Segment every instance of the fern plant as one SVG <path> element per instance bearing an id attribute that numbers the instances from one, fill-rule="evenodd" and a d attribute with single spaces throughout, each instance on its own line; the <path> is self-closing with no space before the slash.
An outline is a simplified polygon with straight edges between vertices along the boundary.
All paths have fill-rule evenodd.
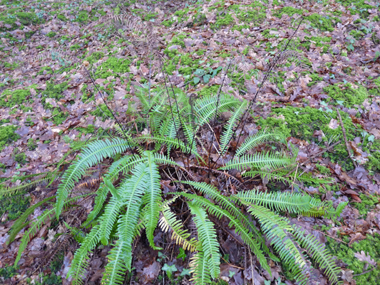
<path id="1" fill-rule="evenodd" d="M 215 154 L 226 158 L 231 143 L 234 139 L 234 129 L 248 105 L 228 95 L 202 97 L 190 105 L 187 95 L 182 93 L 167 95 L 152 92 L 149 101 L 142 96 L 141 112 L 150 120 L 143 120 L 146 130 L 143 135 L 126 132 L 122 125 L 117 130 L 122 133 L 124 138 L 110 138 L 89 143 L 64 173 L 59 184 L 54 208 L 48 210 L 38 219 L 29 223 L 26 218 L 37 206 L 33 206 L 13 226 L 10 243 L 22 228 L 30 225 L 22 240 L 16 261 L 16 265 L 29 240 L 43 223 L 55 216 L 58 220 L 63 211 L 75 201 L 83 198 L 75 192 L 76 183 L 84 177 L 88 169 L 108 158 L 114 159 L 95 194 L 94 205 L 84 224 L 93 226 L 75 253 L 68 275 L 73 279 L 73 284 L 82 284 L 89 262 L 90 253 L 99 245 L 113 245 L 108 255 L 102 284 L 123 284 L 125 272 L 132 270 L 132 246 L 135 239 L 144 229 L 150 246 L 156 250 L 162 249 L 154 242 L 154 233 L 158 225 L 165 232 L 171 231 L 171 237 L 179 246 L 194 253 L 191 263 L 192 280 L 197 284 L 208 284 L 220 275 L 220 259 L 219 244 L 215 226 L 210 217 L 229 219 L 229 225 L 255 255 L 263 268 L 271 275 L 267 259 L 280 260 L 266 244 L 266 238 L 282 261 L 288 265 L 300 284 L 306 284 L 308 271 L 308 258 L 315 260 L 325 272 L 331 282 L 337 283 L 339 271 L 329 253 L 315 240 L 290 223 L 283 213 L 313 216 L 337 216 L 343 210 L 344 205 L 335 210 L 332 205 L 300 193 L 261 193 L 255 190 L 241 191 L 228 197 L 221 194 L 218 188 L 203 181 L 182 180 L 178 177 L 172 182 L 186 190 L 162 194 L 160 182 L 164 173 L 160 168 L 174 168 L 193 177 L 190 163 L 214 167 L 209 162 L 210 153 L 206 149 L 207 142 L 199 138 L 201 131 L 213 132 L 209 125 L 221 112 L 231 111 L 232 115 L 225 126 L 220 141 L 216 140 Z M 294 164 L 297 153 L 294 147 L 289 148 L 283 135 L 276 131 L 261 131 L 256 134 L 247 137 L 237 149 L 236 156 L 217 169 L 218 173 L 233 169 L 239 171 L 243 177 L 252 175 L 269 176 L 281 175 L 281 170 Z M 185 228 L 173 210 L 173 202 L 178 199 L 184 199 L 196 226 L 196 235 Z M 275 152 L 254 152 L 256 146 L 275 141 L 282 150 Z M 187 164 L 176 162 L 173 157 L 179 154 L 187 159 Z M 249 215 L 258 221 L 259 227 L 254 224 Z M 246 207 L 247 213 L 242 212 L 240 207 Z"/>

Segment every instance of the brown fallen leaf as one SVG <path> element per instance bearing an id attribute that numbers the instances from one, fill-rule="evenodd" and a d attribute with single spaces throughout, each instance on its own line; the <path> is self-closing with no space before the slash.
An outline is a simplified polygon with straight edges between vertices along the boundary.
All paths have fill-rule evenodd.
<path id="1" fill-rule="evenodd" d="M 377 262 L 371 258 L 372 257 L 368 254 L 367 256 L 366 253 L 363 251 L 359 252 L 361 253 L 355 253 L 354 256 L 360 261 L 365 262 L 371 265 L 376 267 L 377 266 Z"/>
<path id="2" fill-rule="evenodd" d="M 342 276 L 341 278 L 346 281 L 349 282 L 351 282 L 353 279 L 353 271 L 351 270 L 342 270 Z"/>
<path id="3" fill-rule="evenodd" d="M 332 129 L 337 129 L 339 125 L 337 120 L 335 119 L 331 119 L 329 124 L 328 125 L 329 128 Z"/>
<path id="4" fill-rule="evenodd" d="M 303 90 L 306 91 L 309 87 L 307 85 L 311 80 L 312 82 L 312 78 L 308 75 L 305 76 L 300 78 L 300 84 Z"/>
<path id="5" fill-rule="evenodd" d="M 351 246 L 353 242 L 363 240 L 366 238 L 364 235 L 358 232 L 359 233 L 354 233 L 356 234 L 351 235 L 351 239 L 348 245 Z"/>
<path id="6" fill-rule="evenodd" d="M 355 142 L 351 141 L 349 143 L 354 152 L 355 158 L 357 162 L 361 165 L 362 165 L 369 161 L 368 160 L 367 156 Z"/>

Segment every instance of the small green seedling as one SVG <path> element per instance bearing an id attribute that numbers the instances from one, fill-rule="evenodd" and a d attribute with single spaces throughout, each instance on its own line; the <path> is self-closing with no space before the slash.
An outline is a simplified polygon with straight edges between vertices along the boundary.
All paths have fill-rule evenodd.
<path id="1" fill-rule="evenodd" d="M 186 254 L 184 249 L 182 248 L 179 249 L 180 252 L 177 257 L 178 258 L 182 258 L 183 262 L 184 261 L 187 255 Z"/>
<path id="2" fill-rule="evenodd" d="M 178 271 L 175 265 L 174 264 L 170 266 L 168 264 L 164 264 L 164 267 L 163 265 L 162 270 L 166 272 L 167 275 L 170 280 L 173 278 L 173 273 L 177 271 Z"/>

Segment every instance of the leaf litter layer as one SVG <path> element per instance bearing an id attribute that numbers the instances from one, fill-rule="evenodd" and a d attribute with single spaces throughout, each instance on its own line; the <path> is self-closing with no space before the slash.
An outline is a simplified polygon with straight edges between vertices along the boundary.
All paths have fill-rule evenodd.
<path id="1" fill-rule="evenodd" d="M 320 3 L 313 1 L 300 2 L 218 1 L 192 3 L 170 2 L 127 3 L 127 13 L 119 3 L 1 2 L 1 67 L 3 71 L 0 78 L 1 132 L 6 132 L 1 141 L 0 165 L 3 190 L 39 179 L 40 184 L 14 194 L 32 205 L 55 193 L 55 184 L 46 186 L 58 163 L 60 172 L 67 167 L 84 141 L 107 134 L 105 130 L 114 128 L 116 121 L 102 99 L 103 94 L 118 120 L 136 133 L 147 132 L 139 87 L 162 89 L 165 78 L 160 67 L 160 58 L 177 93 L 181 90 L 195 99 L 216 94 L 222 84 L 222 91 L 239 99 L 253 100 L 265 75 L 269 76 L 253 104 L 253 118 L 244 124 L 243 135 L 254 134 L 266 128 L 278 128 L 299 150 L 297 160 L 298 166 L 289 177 L 301 174 L 309 175 L 309 179 L 296 186 L 253 173 L 251 186 L 261 191 L 303 191 L 333 203 L 334 207 L 346 201 L 350 203 L 337 220 L 310 217 L 288 218 L 324 243 L 341 260 L 336 263 L 343 269 L 342 279 L 349 284 L 376 284 L 380 271 L 372 260 L 380 259 L 380 251 L 367 240 L 378 241 L 378 207 L 380 156 L 379 6 L 377 2 L 343 1 Z M 46 280 L 65 280 L 67 269 L 79 239 L 77 234 L 66 253 L 55 261 L 55 250 L 68 242 L 55 236 L 68 230 L 66 225 L 52 221 L 33 237 L 16 271 L 9 267 L 13 263 L 21 235 L 9 247 L 1 246 L 2 279 L 7 283 L 38 275 L 33 266 L 36 260 Z M 254 279 L 259 282 L 281 278 L 291 281 L 294 277 L 284 264 L 273 262 L 271 278 L 259 267 L 251 267 L 248 253 L 242 261 L 245 250 L 234 238 L 224 221 L 216 227 L 225 263 L 220 266 L 222 279 L 237 284 Z M 159 232 L 155 238 L 165 244 L 163 252 L 150 251 L 142 241 L 136 244 L 135 270 L 130 278 L 140 284 L 147 282 L 162 282 L 170 276 L 161 266 L 176 266 L 175 278 L 190 279 L 183 272 L 188 266 L 189 254 L 184 260 L 176 258 L 179 248 L 170 243 L 170 235 Z M 98 282 L 104 267 L 105 257 L 109 247 L 94 255 L 87 278 Z M 216 123 L 214 133 L 206 130 L 201 131 L 201 139 L 218 142 L 229 115 L 223 114 Z M 2 213 L 1 245 L 8 239 L 17 206 Z M 91 171 L 81 187 L 95 190 L 105 163 Z M 44 247 L 57 266 L 43 264 L 40 253 Z M 134 16 L 142 19 L 143 26 L 134 28 L 134 33 L 126 33 Z M 305 18 L 286 51 L 281 53 L 296 28 L 302 14 Z M 145 39 L 152 34 L 157 36 L 153 50 L 149 50 Z M 314 269 L 310 281 L 324 279 L 321 271 Z M 217 172 L 207 179 L 219 185 L 222 174 Z M 215 163 L 225 164 L 228 160 L 211 153 Z M 272 71 L 267 71 L 277 54 L 281 59 Z M 200 168 L 192 170 L 191 174 L 203 176 L 209 173 Z M 315 183 L 315 178 L 333 179 L 333 183 Z M 42 214 L 43 208 L 37 207 L 33 214 L 34 219 Z M 169 182 L 161 181 L 163 190 L 173 187 Z M 233 179 L 239 178 L 240 173 L 229 173 Z M 110 31 L 110 19 L 116 26 Z M 255 150 L 265 151 L 265 144 Z M 1 203 L 5 205 L 8 198 L 2 198 Z M 154 50 L 156 57 L 149 58 Z M 229 66 L 226 77 L 223 72 Z M 65 222 L 73 220 L 65 216 Z M 149 28 L 152 33 L 143 33 Z"/>

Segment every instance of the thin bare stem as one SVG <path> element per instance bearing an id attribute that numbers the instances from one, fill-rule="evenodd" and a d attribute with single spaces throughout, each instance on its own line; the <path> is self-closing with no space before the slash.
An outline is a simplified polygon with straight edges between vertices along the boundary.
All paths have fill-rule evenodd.
<path id="1" fill-rule="evenodd" d="M 220 95 L 225 79 L 226 76 L 229 69 L 231 65 L 231 60 L 230 60 L 225 71 L 223 78 L 222 83 L 218 91 L 217 97 L 216 112 L 215 110 L 214 122 L 217 120 L 219 104 L 220 100 Z M 213 137 L 212 135 L 212 140 L 209 148 L 208 155 L 208 167 L 210 170 L 211 157 L 211 152 L 214 140 L 215 135 L 215 133 Z M 209 171 L 208 175 L 210 175 L 210 171 Z"/>
<path id="2" fill-rule="evenodd" d="M 288 41 L 283 50 L 275 59 L 269 68 L 268 72 L 265 75 L 261 83 L 259 88 L 256 92 L 254 97 L 250 102 L 247 108 L 242 117 L 242 120 L 240 120 L 238 125 L 233 133 L 236 134 L 242 122 L 245 121 L 241 129 L 243 130 L 246 123 L 246 120 L 244 120 L 245 117 L 248 112 L 251 108 L 253 104 L 256 100 L 257 96 L 261 90 L 264 84 L 267 80 L 272 70 L 277 64 L 277 63 L 282 56 L 283 53 L 285 52 L 293 38 L 297 32 L 304 18 L 302 17 L 296 29 L 293 34 Z M 220 158 L 221 154 L 224 153 L 224 149 L 223 149 L 214 164 L 215 165 Z M 229 140 L 225 147 L 226 148 L 229 144 L 231 140 L 236 136 L 234 134 Z M 238 146 L 240 138 L 240 136 L 239 135 L 238 140 L 236 145 Z M 233 157 L 230 159 L 233 159 L 236 153 L 234 153 Z"/>

